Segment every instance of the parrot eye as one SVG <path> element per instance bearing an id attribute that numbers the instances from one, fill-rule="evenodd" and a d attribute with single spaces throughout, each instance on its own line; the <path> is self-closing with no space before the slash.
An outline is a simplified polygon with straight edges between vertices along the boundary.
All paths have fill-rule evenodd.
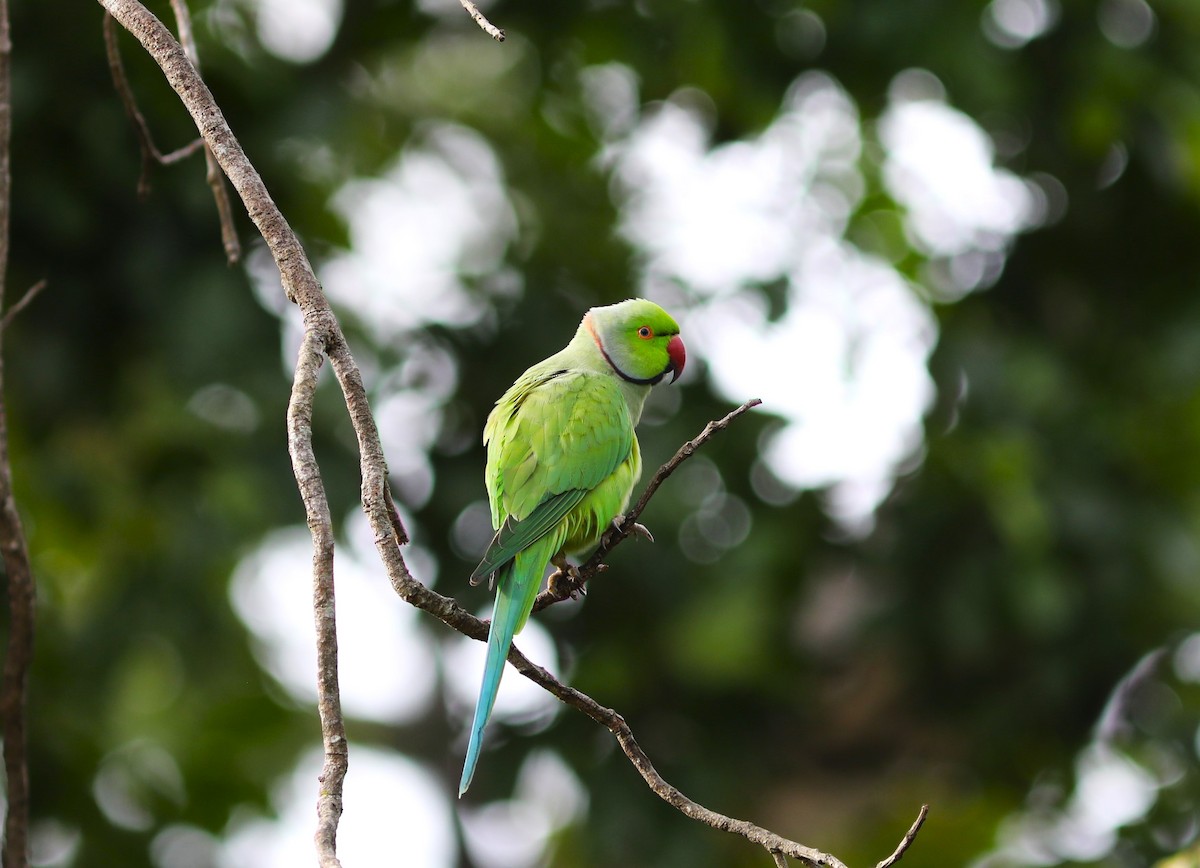
<path id="1" fill-rule="evenodd" d="M 644 325 L 638 329 L 637 334 L 642 339 L 651 339 L 654 335 L 653 329 Z"/>

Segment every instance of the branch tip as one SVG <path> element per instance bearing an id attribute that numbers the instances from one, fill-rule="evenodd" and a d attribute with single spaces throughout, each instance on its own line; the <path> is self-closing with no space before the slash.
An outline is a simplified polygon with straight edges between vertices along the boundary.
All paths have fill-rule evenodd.
<path id="1" fill-rule="evenodd" d="M 929 814 L 929 804 L 922 804 L 916 818 L 893 853 L 886 859 L 878 863 L 876 868 L 890 868 L 900 861 L 903 856 L 911 846 Z"/>
<path id="2" fill-rule="evenodd" d="M 460 4 L 475 21 L 481 29 L 498 42 L 505 42 L 506 35 L 504 30 L 495 26 L 485 17 L 471 0 L 459 0 Z"/>
<path id="3" fill-rule="evenodd" d="M 0 321 L 0 331 L 6 330 L 17 316 L 49 285 L 47 279 L 41 279 L 31 286 L 16 303 L 7 310 Z"/>

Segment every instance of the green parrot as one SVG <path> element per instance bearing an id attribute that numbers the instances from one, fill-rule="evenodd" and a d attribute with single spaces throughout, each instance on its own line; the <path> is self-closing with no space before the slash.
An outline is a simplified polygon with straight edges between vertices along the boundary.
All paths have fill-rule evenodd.
<path id="1" fill-rule="evenodd" d="M 650 388 L 671 372 L 673 382 L 683 371 L 687 354 L 676 323 L 660 306 L 640 298 L 592 309 L 586 313 L 571 342 L 562 350 L 526 370 L 496 403 L 484 426 L 484 442 L 487 448 L 485 479 L 495 536 L 470 581 L 473 585 L 492 575 L 497 589 L 488 640 L 485 666 L 460 784 L 460 798 L 470 785 L 479 756 L 483 732 L 492 711 L 510 644 L 527 620 L 548 563 L 568 572 L 566 555 L 592 547 L 625 508 L 641 469 L 639 446 L 634 431 Z"/>

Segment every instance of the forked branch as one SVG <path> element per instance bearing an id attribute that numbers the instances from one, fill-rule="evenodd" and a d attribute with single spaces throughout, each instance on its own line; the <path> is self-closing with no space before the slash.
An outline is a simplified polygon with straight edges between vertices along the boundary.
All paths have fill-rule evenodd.
<path id="1" fill-rule="evenodd" d="M 103 26 L 107 58 L 114 85 L 138 138 L 142 159 L 142 164 L 137 187 L 139 196 L 143 198 L 149 194 L 151 168 L 155 165 L 168 166 L 185 159 L 204 147 L 206 163 L 206 179 L 212 191 L 218 214 L 223 244 L 228 264 L 232 265 L 239 261 L 241 252 L 224 177 L 210 149 L 205 146 L 203 138 L 198 138 L 177 150 L 163 154 L 155 143 L 147 122 L 139 109 L 126 73 L 117 42 L 113 18 L 106 14 Z M 190 14 L 184 0 L 171 0 L 181 44 L 190 61 L 198 69 L 199 63 L 193 35 Z"/>
<path id="2" fill-rule="evenodd" d="M 453 629 L 483 642 L 489 627 L 450 598 L 439 595 L 414 578 L 404 561 L 401 546 L 408 537 L 388 494 L 382 446 L 360 374 L 341 329 L 297 239 L 230 130 L 212 96 L 169 31 L 138 0 L 99 0 L 102 6 L 140 41 L 157 63 L 195 121 L 204 140 L 231 181 L 279 267 L 285 294 L 301 309 L 305 326 L 304 346 L 297 369 L 289 421 L 289 436 L 299 484 L 314 535 L 314 583 L 318 586 L 327 572 L 325 553 L 332 554 L 332 537 L 326 538 L 327 507 L 321 508 L 324 495 L 315 461 L 311 460 L 311 433 L 304 407 L 310 407 L 321 352 L 328 358 L 343 394 L 359 446 L 363 507 L 373 531 L 376 547 L 395 592 L 410 604 L 432 614 Z M 514 645 L 507 658 L 518 671 L 566 703 L 608 728 L 653 792 L 691 818 L 764 846 L 778 865 L 781 853 L 814 868 L 846 868 L 837 858 L 785 838 L 753 824 L 716 813 L 687 798 L 658 774 L 621 716 L 532 663 Z M 327 806 L 317 837 L 322 863 L 331 866 L 338 864 L 332 849 L 341 797 L 341 779 L 337 776 L 323 780 L 319 804 Z M 327 769 L 336 750 L 344 751 L 344 734 L 338 743 L 340 712 L 331 705 L 328 720 L 322 707 Z M 332 588 L 327 603 L 318 595 L 318 606 L 327 608 L 330 618 L 317 613 L 320 642 L 333 642 Z M 893 863 L 911 842 L 917 824 L 891 858 Z M 328 689 L 336 695 L 336 668 L 329 673 Z"/>

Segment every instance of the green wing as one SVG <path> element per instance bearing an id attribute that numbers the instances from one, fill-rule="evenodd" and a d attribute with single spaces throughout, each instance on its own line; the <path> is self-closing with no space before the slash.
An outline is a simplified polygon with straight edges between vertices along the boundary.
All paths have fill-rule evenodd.
<path id="1" fill-rule="evenodd" d="M 607 479 L 629 455 L 633 446 L 633 429 L 626 402 L 614 377 L 586 370 L 561 370 L 539 371 L 535 368 L 516 382 L 497 404 L 484 427 L 488 451 L 486 478 L 496 535 L 472 577 L 474 583 L 495 572 L 518 553 L 546 535 L 574 509 L 590 491 Z"/>
<path id="2" fill-rule="evenodd" d="M 472 573 L 470 581 L 475 584 L 496 572 L 499 568 L 546 534 L 574 508 L 579 504 L 587 493 L 585 489 L 572 489 L 550 497 L 544 501 L 525 520 L 517 521 L 510 515 L 504 522 L 489 546 L 484 558 Z"/>

